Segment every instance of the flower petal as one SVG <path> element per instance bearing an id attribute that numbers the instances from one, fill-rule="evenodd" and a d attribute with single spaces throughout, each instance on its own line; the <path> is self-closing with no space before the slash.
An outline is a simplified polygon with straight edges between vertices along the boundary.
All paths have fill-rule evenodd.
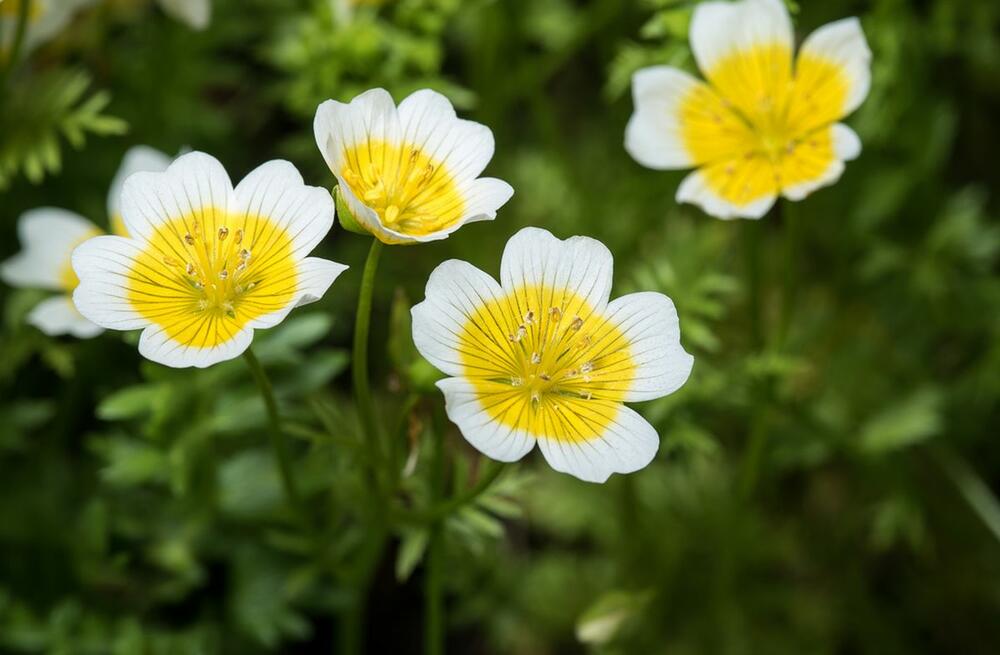
<path id="1" fill-rule="evenodd" d="M 746 122 L 710 87 L 681 70 L 666 66 L 658 66 L 639 70 L 633 78 L 633 91 L 635 110 L 626 129 L 626 148 L 635 160 L 645 166 L 656 169 L 681 169 L 739 156 L 755 148 L 755 139 Z"/>
<path id="2" fill-rule="evenodd" d="M 613 259 L 611 252 L 600 241 L 582 236 L 575 236 L 561 241 L 545 229 L 528 227 L 521 230 L 509 240 L 503 253 L 501 264 L 501 284 L 508 293 L 526 287 L 535 287 L 557 295 L 566 292 L 585 302 L 596 313 L 602 312 L 607 305 L 612 283 Z M 536 311 L 545 307 L 530 308 Z"/>
<path id="3" fill-rule="evenodd" d="M 479 393 L 470 381 L 462 378 L 453 377 L 438 381 L 437 385 L 445 395 L 446 411 L 449 419 L 457 425 L 465 439 L 480 452 L 495 460 L 509 462 L 519 460 L 534 447 L 535 438 L 523 430 L 512 427 L 508 424 L 517 420 L 507 422 L 498 420 L 484 409 Z"/>
<path id="4" fill-rule="evenodd" d="M 782 193 L 786 198 L 796 201 L 801 200 L 817 189 L 835 183 L 844 171 L 844 161 L 854 160 L 860 153 L 861 149 L 860 139 L 848 126 L 838 123 L 817 130 L 802 144 L 784 158 L 782 164 Z"/>
<path id="5" fill-rule="evenodd" d="M 120 166 L 113 179 L 107 201 L 108 215 L 113 233 L 123 236 L 127 236 L 121 214 L 121 194 L 125 180 L 133 174 L 140 172 L 165 172 L 172 162 L 171 157 L 153 148 L 141 145 L 130 148 L 126 153 Z"/>
<path id="6" fill-rule="evenodd" d="M 129 235 L 140 240 L 149 240 L 159 226 L 181 216 L 192 216 L 206 224 L 214 224 L 216 215 L 225 215 L 235 204 L 231 180 L 220 162 L 212 156 L 199 152 L 191 152 L 177 158 L 164 173 L 142 172 L 130 176 L 124 183 L 121 197 L 123 218 Z"/>
<path id="7" fill-rule="evenodd" d="M 56 208 L 41 208 L 28 211 L 21 215 L 18 222 L 18 232 L 23 250 L 0 265 L 0 278 L 12 286 L 69 291 L 77 284 L 71 266 L 71 256 L 74 248 L 87 239 L 99 234 L 99 230 L 88 220 L 72 212 Z"/>
<path id="8" fill-rule="evenodd" d="M 159 0 L 160 5 L 168 15 L 196 30 L 202 30 L 208 27 L 211 19 L 211 0 Z"/>
<path id="9" fill-rule="evenodd" d="M 426 286 L 425 300 L 411 309 L 414 344 L 423 357 L 442 372 L 452 376 L 475 375 L 492 375 L 497 369 L 495 361 L 498 355 L 503 356 L 507 349 L 506 336 L 512 330 L 503 316 L 491 314 L 491 323 L 474 325 L 469 322 L 489 301 L 502 297 L 503 291 L 493 278 L 468 263 L 457 260 L 448 260 L 439 265 L 431 274 Z M 475 340 L 478 348 L 462 351 L 460 340 L 463 334 Z"/>
<path id="10" fill-rule="evenodd" d="M 696 6 L 690 29 L 691 44 L 699 67 L 716 90 L 731 103 L 751 122 L 770 113 L 783 102 L 791 76 L 793 32 L 790 18 L 782 0 L 742 0 L 733 3 L 716 1 L 704 2 Z"/>
<path id="11" fill-rule="evenodd" d="M 398 112 L 391 96 L 385 89 L 375 88 L 358 95 L 347 104 L 329 99 L 318 106 L 314 121 L 314 134 L 321 153 L 330 169 L 342 184 L 341 173 L 347 151 L 353 146 L 370 141 L 399 142 L 401 132 Z"/>
<path id="12" fill-rule="evenodd" d="M 333 225 L 335 210 L 332 196 L 326 189 L 305 185 L 301 173 L 289 162 L 278 159 L 263 164 L 247 175 L 237 186 L 234 192 L 235 202 L 234 211 L 242 215 L 267 217 L 273 225 L 287 231 L 293 243 L 293 257 L 303 257 L 312 251 L 329 232 Z"/>
<path id="13" fill-rule="evenodd" d="M 451 103 L 444 95 L 429 89 L 422 89 L 411 94 L 399 104 L 398 112 L 402 130 L 402 142 L 410 146 L 416 146 L 431 159 L 436 161 L 457 181 L 471 180 L 479 176 L 493 156 L 495 147 L 493 133 L 487 126 L 471 121 L 458 118 Z"/>
<path id="14" fill-rule="evenodd" d="M 723 161 L 708 165 L 691 173 L 681 182 L 676 195 L 676 201 L 695 204 L 707 213 L 721 219 L 744 218 L 758 219 L 764 216 L 774 204 L 778 190 L 774 166 L 762 155 L 751 154 L 740 158 Z"/>
<path id="15" fill-rule="evenodd" d="M 238 357 L 249 347 L 252 341 L 253 329 L 248 327 L 239 330 L 224 342 L 209 346 L 197 345 L 214 342 L 212 335 L 213 325 L 211 321 L 191 325 L 190 333 L 192 337 L 181 342 L 171 337 L 164 328 L 158 325 L 151 325 L 144 329 L 140 336 L 139 351 L 142 356 L 152 361 L 174 368 L 198 367 L 203 368 Z"/>
<path id="16" fill-rule="evenodd" d="M 869 91 L 871 74 L 870 69 L 872 53 L 868 45 L 859 20 L 855 18 L 847 18 L 823 26 L 808 36 L 803 43 L 796 62 L 793 97 L 788 120 L 802 132 L 831 123 L 851 113 L 863 102 Z"/>
<path id="17" fill-rule="evenodd" d="M 637 162 L 649 168 L 664 170 L 689 168 L 696 163 L 685 145 L 681 115 L 683 102 L 700 83 L 694 77 L 683 71 L 669 66 L 655 66 L 638 70 L 632 77 L 632 90 L 634 111 L 626 127 L 625 148 Z"/>
<path id="18" fill-rule="evenodd" d="M 251 328 L 268 328 L 273 327 L 282 321 L 292 309 L 318 301 L 326 292 L 338 276 L 349 267 L 326 259 L 312 257 L 307 257 L 297 265 L 296 278 L 297 287 L 292 300 L 285 307 L 251 320 L 246 324 Z"/>
<path id="19" fill-rule="evenodd" d="M 580 411 L 571 419 L 553 421 L 551 436 L 538 438 L 539 447 L 551 468 L 589 482 L 603 483 L 614 473 L 629 473 L 642 469 L 652 461 L 659 447 L 659 436 L 654 428 L 635 411 L 621 404 L 586 402 L 576 403 Z M 576 439 L 574 429 L 575 422 L 600 426 L 600 436 L 584 439 Z"/>
<path id="20" fill-rule="evenodd" d="M 136 270 L 136 262 L 142 250 L 134 240 L 117 236 L 100 236 L 89 240 L 77 247 L 72 256 L 73 267 L 81 282 L 73 294 L 73 301 L 78 311 L 90 321 L 105 328 L 120 330 L 135 330 L 146 326 L 151 322 L 137 312 L 130 299 L 128 287 L 130 280 L 140 275 L 158 280 L 159 272 L 148 270 Z"/>
<path id="21" fill-rule="evenodd" d="M 634 366 L 623 401 L 642 401 L 654 399 L 673 393 L 687 381 L 693 365 L 693 358 L 681 347 L 678 315 L 671 299 L 662 294 L 653 292 L 640 292 L 622 296 L 609 303 L 605 319 L 616 326 L 628 344 L 629 364 Z M 607 386 L 609 372 L 605 372 L 603 383 Z M 593 358 L 600 358 L 603 352 L 595 352 Z"/>
<path id="22" fill-rule="evenodd" d="M 103 328 L 89 321 L 78 312 L 69 296 L 62 295 L 46 299 L 33 308 L 27 317 L 27 322 L 50 336 L 70 335 L 79 338 L 91 338 L 103 332 Z"/>

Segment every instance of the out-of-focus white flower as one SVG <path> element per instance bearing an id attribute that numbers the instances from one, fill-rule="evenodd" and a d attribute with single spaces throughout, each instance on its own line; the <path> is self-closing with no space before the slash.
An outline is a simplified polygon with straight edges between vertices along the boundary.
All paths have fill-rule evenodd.
<path id="1" fill-rule="evenodd" d="M 779 194 L 790 200 L 801 200 L 817 188 L 837 182 L 844 169 L 844 162 L 856 158 L 862 149 L 858 135 L 838 121 L 859 107 L 869 91 L 871 53 L 857 18 L 842 19 L 819 28 L 803 42 L 793 68 L 793 28 L 783 0 L 742 0 L 735 2 L 706 1 L 696 6 L 690 30 L 691 47 L 707 84 L 676 68 L 660 65 L 639 70 L 633 78 L 634 113 L 626 130 L 625 147 L 636 161 L 654 169 L 696 169 L 683 180 L 677 192 L 677 201 L 694 203 L 718 218 L 760 218 L 768 212 Z"/>
<path id="2" fill-rule="evenodd" d="M 656 454 L 660 442 L 655 428 L 623 402 L 649 400 L 673 393 L 687 381 L 694 359 L 681 348 L 678 316 L 669 297 L 651 292 L 630 294 L 609 302 L 612 279 L 612 255 L 601 242 L 581 236 L 562 241 L 543 229 L 525 228 L 510 239 L 503 253 L 499 284 L 490 276 L 462 260 L 448 260 L 437 267 L 427 283 L 425 300 L 412 309 L 414 343 L 423 356 L 449 377 L 437 383 L 445 396 L 448 415 L 475 448 L 501 462 L 519 460 L 538 443 L 546 460 L 555 469 L 588 481 L 603 482 L 613 473 L 628 473 L 645 467 Z"/>
<path id="3" fill-rule="evenodd" d="M 72 298 L 85 317 L 107 329 L 142 330 L 138 351 L 149 359 L 172 367 L 204 367 L 241 355 L 251 344 L 254 329 L 275 327 L 294 307 L 319 299 L 346 266 L 308 255 L 330 230 L 334 220 L 334 202 L 326 189 L 306 186 L 294 165 L 284 161 L 269 161 L 253 171 L 234 188 L 222 164 L 207 154 L 196 152 L 181 156 L 163 173 L 135 173 L 124 182 L 121 211 L 129 237 L 98 236 L 77 247 L 71 261 L 80 281 Z"/>
<path id="4" fill-rule="evenodd" d="M 79 283 L 71 264 L 72 251 L 82 242 L 101 233 L 100 229 L 90 221 L 70 211 L 53 208 L 40 208 L 25 213 L 19 219 L 18 230 L 23 250 L 0 266 L 0 278 L 12 286 L 44 289 L 62 293 L 42 302 L 29 313 L 27 321 L 47 334 L 54 336 L 67 334 L 81 338 L 96 336 L 104 330 L 83 317 L 76 309 L 69 297 Z M 164 171 L 172 161 L 167 155 L 146 146 L 135 146 L 127 152 L 115 176 L 108 197 L 108 215 L 112 230 L 117 234 L 125 235 L 119 212 L 121 190 L 124 180 L 133 173 L 141 171 Z"/>
<path id="5" fill-rule="evenodd" d="M 31 0 L 27 25 L 22 46 L 23 53 L 28 52 L 57 36 L 69 23 L 77 11 L 88 5 L 93 4 L 96 0 Z M 3 0 L 0 4 L 0 53 L 4 53 L 12 47 L 16 30 L 18 15 L 23 2 L 28 0 Z"/>
<path id="6" fill-rule="evenodd" d="M 158 0 L 161 7 L 168 15 L 196 30 L 203 30 L 210 24 L 212 7 L 211 0 Z"/>

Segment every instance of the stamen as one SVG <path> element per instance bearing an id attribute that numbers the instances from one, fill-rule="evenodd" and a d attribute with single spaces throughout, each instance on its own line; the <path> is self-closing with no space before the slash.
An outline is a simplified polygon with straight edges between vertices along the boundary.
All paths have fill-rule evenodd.
<path id="1" fill-rule="evenodd" d="M 544 381 L 550 381 L 551 377 L 546 373 L 541 373 L 539 376 L 540 379 Z"/>
<path id="2" fill-rule="evenodd" d="M 186 268 L 186 272 L 189 276 L 193 276 L 194 275 L 196 270 L 194 265 L 192 263 L 188 263 Z"/>
<path id="3" fill-rule="evenodd" d="M 518 387 L 522 386 L 523 384 L 523 379 L 519 377 L 512 377 L 510 382 L 511 386 Z"/>
<path id="4" fill-rule="evenodd" d="M 228 279 L 228 272 L 226 269 L 222 269 L 219 274 L 219 279 L 224 280 Z"/>
<path id="5" fill-rule="evenodd" d="M 573 320 L 570 325 L 570 330 L 577 331 L 581 329 L 583 325 L 583 319 L 578 316 L 576 316 Z"/>
<path id="6" fill-rule="evenodd" d="M 536 365 L 541 363 L 541 357 L 539 353 L 537 352 L 533 352 L 531 356 L 531 360 L 532 364 L 536 364 Z"/>
<path id="7" fill-rule="evenodd" d="M 236 245 L 240 245 L 242 243 L 244 234 L 244 230 L 241 228 L 236 230 L 234 237 L 234 241 Z"/>
<path id="8" fill-rule="evenodd" d="M 593 363 L 588 361 L 583 364 L 579 370 L 583 373 L 590 373 L 593 369 Z"/>
<path id="9" fill-rule="evenodd" d="M 187 233 L 183 238 L 186 244 L 190 246 L 193 246 L 195 242 L 195 239 L 193 235 L 189 233 Z"/>
<path id="10" fill-rule="evenodd" d="M 229 233 L 229 229 L 225 226 L 221 226 L 218 231 L 218 241 L 224 241 L 228 237 Z"/>
<path id="11" fill-rule="evenodd" d="M 534 315 L 533 311 L 529 310 L 525 313 L 523 319 L 524 323 L 528 325 L 532 324 L 534 320 Z"/>
<path id="12" fill-rule="evenodd" d="M 552 307 L 549 311 L 550 319 L 554 322 L 558 323 L 561 319 L 562 315 L 561 309 L 558 307 Z"/>

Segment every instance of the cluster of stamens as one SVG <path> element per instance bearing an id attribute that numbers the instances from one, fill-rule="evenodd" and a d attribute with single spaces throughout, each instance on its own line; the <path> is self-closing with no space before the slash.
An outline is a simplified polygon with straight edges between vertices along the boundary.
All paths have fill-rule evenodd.
<path id="1" fill-rule="evenodd" d="M 448 184 L 446 176 L 434 177 L 439 168 L 426 159 L 421 163 L 421 151 L 412 147 L 408 155 L 400 154 L 398 167 L 394 170 L 392 165 L 386 167 L 375 161 L 370 161 L 357 171 L 347 167 L 343 170 L 343 177 L 360 200 L 378 213 L 386 227 L 399 231 L 414 229 L 445 218 L 422 210 L 421 205 L 435 193 L 440 191 Z"/>
<path id="2" fill-rule="evenodd" d="M 221 226 L 211 237 L 196 219 L 189 230 L 180 239 L 180 249 L 174 251 L 183 255 L 183 261 L 166 254 L 162 259 L 163 263 L 178 274 L 195 295 L 198 311 L 220 311 L 230 317 L 235 317 L 236 303 L 241 296 L 254 288 L 258 282 L 249 278 L 248 269 L 253 254 L 244 244 L 244 230 L 240 228 L 232 231 L 226 226 Z"/>
<path id="3" fill-rule="evenodd" d="M 587 358 L 594 338 L 584 329 L 585 321 L 578 315 L 567 321 L 562 308 L 553 306 L 539 318 L 532 309 L 527 310 L 517 328 L 506 337 L 513 348 L 513 373 L 510 379 L 511 386 L 525 389 L 530 396 L 532 408 L 537 410 L 546 394 L 555 394 L 590 400 L 594 394 L 584 386 L 591 382 L 595 364 Z"/>

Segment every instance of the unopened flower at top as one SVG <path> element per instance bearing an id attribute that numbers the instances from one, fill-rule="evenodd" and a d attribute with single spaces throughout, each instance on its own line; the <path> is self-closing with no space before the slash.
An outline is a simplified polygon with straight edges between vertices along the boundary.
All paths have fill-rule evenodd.
<path id="1" fill-rule="evenodd" d="M 39 303 L 27 316 L 28 322 L 47 334 L 54 336 L 67 334 L 80 338 L 92 337 L 102 332 L 102 328 L 83 317 L 72 304 L 71 295 L 79 281 L 72 268 L 71 255 L 75 247 L 90 238 L 102 234 L 102 230 L 85 218 L 67 210 L 55 208 L 40 208 L 26 212 L 19 218 L 18 230 L 23 250 L 0 266 L 0 279 L 12 286 L 56 291 L 60 293 Z M 107 201 L 108 217 L 112 233 L 126 235 L 120 216 L 119 199 L 124 179 L 136 172 L 165 170 L 172 160 L 167 155 L 146 146 L 135 146 L 128 151 L 112 182 Z"/>
<path id="2" fill-rule="evenodd" d="M 351 216 L 341 215 L 341 222 L 348 226 L 350 220 L 385 243 L 396 244 L 423 242 L 442 239 L 468 222 L 494 219 L 497 211 L 514 194 L 510 185 L 498 179 L 478 177 L 494 154 L 493 133 L 484 125 L 457 118 L 451 103 L 442 94 L 429 90 L 420 90 L 405 98 L 397 108 L 388 92 L 383 89 L 371 89 L 346 104 L 329 100 L 318 106 L 314 126 L 317 143 L 329 167 L 338 180 L 340 194 Z"/>
<path id="3" fill-rule="evenodd" d="M 612 279 L 612 255 L 602 243 L 587 237 L 575 237 L 562 241 L 543 229 L 525 228 L 512 237 L 503 252 L 499 284 L 489 275 L 463 261 L 449 260 L 436 267 L 427 284 L 425 300 L 412 309 L 414 342 L 423 357 L 450 377 L 437 383 L 445 395 L 447 414 L 473 446 L 491 458 L 503 461 L 519 460 L 538 443 L 546 460 L 555 469 L 588 481 L 603 482 L 613 473 L 627 473 L 646 467 L 657 451 L 660 442 L 655 428 L 623 402 L 649 400 L 675 392 L 688 379 L 694 359 L 681 348 L 677 313 L 669 297 L 653 292 L 632 293 L 609 302 Z"/>
<path id="4" fill-rule="evenodd" d="M 98 325 L 117 330 L 142 329 L 138 350 L 146 358 L 172 367 L 203 367 L 241 355 L 250 345 L 254 329 L 274 327 L 296 306 L 319 299 L 346 266 L 308 255 L 330 230 L 334 220 L 333 199 L 325 189 L 306 186 L 292 163 L 274 160 L 259 166 L 234 188 L 222 164 L 207 154 L 196 152 L 180 156 L 164 173 L 138 173 L 126 179 L 121 198 L 122 215 L 129 237 L 101 236 L 86 241 L 73 252 L 73 266 L 81 282 L 72 296 L 79 312 Z"/>
<path id="5" fill-rule="evenodd" d="M 834 183 L 844 171 L 844 162 L 858 157 L 862 145 L 850 127 L 836 122 L 857 109 L 869 91 L 871 53 L 857 18 L 848 18 L 824 25 L 804 40 L 793 66 L 793 28 L 783 0 L 741 0 L 735 3 L 711 1 L 696 6 L 690 29 L 691 47 L 707 84 L 676 68 L 660 65 L 637 71 L 633 79 L 634 112 L 626 131 L 625 149 L 640 163 L 654 169 L 696 169 L 683 180 L 677 192 L 677 201 L 694 203 L 718 218 L 759 218 L 766 214 L 779 194 L 791 200 L 800 200 L 816 189 Z"/>

